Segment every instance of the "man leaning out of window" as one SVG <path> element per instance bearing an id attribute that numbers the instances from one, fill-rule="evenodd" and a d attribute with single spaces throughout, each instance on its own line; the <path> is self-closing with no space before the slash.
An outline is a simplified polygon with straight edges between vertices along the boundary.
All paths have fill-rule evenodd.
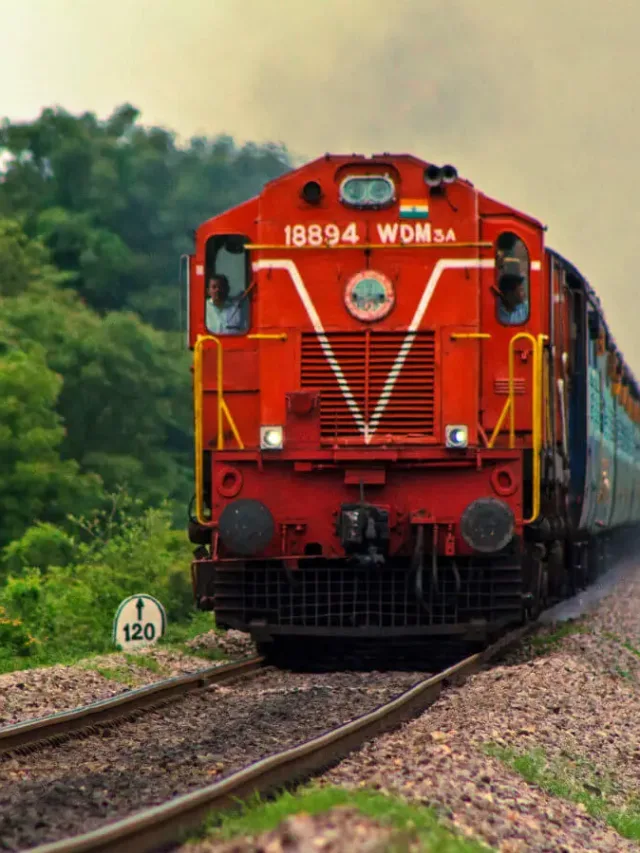
<path id="1" fill-rule="evenodd" d="M 499 282 L 500 298 L 498 315 L 500 322 L 510 325 L 517 325 L 523 323 L 528 319 L 529 311 L 529 304 L 525 279 L 521 272 L 520 263 L 517 258 L 505 257 L 503 263 Z"/>
<path id="2" fill-rule="evenodd" d="M 244 305 L 244 300 L 231 300 L 230 295 L 230 289 L 227 277 L 221 274 L 215 274 L 209 279 L 208 288 L 208 297 L 206 301 L 206 324 L 208 331 L 214 334 L 241 334 L 245 332 L 247 327 Z"/>

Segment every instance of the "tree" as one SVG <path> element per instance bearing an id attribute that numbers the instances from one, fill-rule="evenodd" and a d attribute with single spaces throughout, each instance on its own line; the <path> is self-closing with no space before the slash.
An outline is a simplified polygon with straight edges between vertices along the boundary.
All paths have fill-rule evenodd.
<path id="1" fill-rule="evenodd" d="M 172 348 L 171 336 L 148 326 L 130 312 L 111 312 L 102 317 L 82 302 L 74 291 L 56 288 L 46 281 L 37 281 L 18 295 L 0 302 L 6 326 L 11 329 L 15 341 L 38 341 L 48 369 L 58 375 L 61 381 L 56 398 L 56 409 L 66 428 L 58 447 L 64 459 L 75 459 L 83 471 L 98 473 L 108 491 L 122 485 L 154 505 L 170 496 L 185 503 L 190 495 L 191 416 L 188 355 Z"/>
<path id="2" fill-rule="evenodd" d="M 145 128 L 138 124 L 139 112 L 126 103 L 102 123 L 90 112 L 76 117 L 62 110 L 45 109 L 35 122 L 18 124 L 5 122 L 0 133 L 0 152 L 9 158 L 0 183 L 0 213 L 23 217 L 27 234 L 44 242 L 57 266 L 72 276 L 72 283 L 88 304 L 100 312 L 131 309 L 161 329 L 177 330 L 179 322 L 179 297 L 176 275 L 178 257 L 193 247 L 189 235 L 201 221 L 258 193 L 264 183 L 291 168 L 286 150 L 275 145 L 237 147 L 229 136 L 214 139 L 194 138 L 184 149 L 177 146 L 174 134 L 157 127 Z"/>
<path id="3" fill-rule="evenodd" d="M 231 137 L 197 138 L 180 147 L 172 133 L 162 128 L 141 126 L 137 109 L 125 103 L 103 122 L 90 112 L 75 116 L 61 109 L 45 109 L 33 123 L 4 123 L 0 129 L 0 386 L 0 424 L 3 482 L 0 486 L 0 544 L 18 536 L 37 521 L 57 523 L 80 502 L 84 512 L 122 485 L 146 504 L 157 505 L 167 497 L 185 505 L 192 492 L 192 429 L 190 356 L 176 344 L 180 313 L 176 276 L 178 257 L 192 248 L 190 233 L 200 222 L 258 193 L 264 183 L 290 169 L 288 152 L 280 146 L 236 145 Z"/>
<path id="4" fill-rule="evenodd" d="M 35 520 L 62 522 L 68 513 L 78 512 L 84 507 L 97 504 L 101 491 L 100 480 L 94 476 L 81 475 L 76 461 L 60 459 L 59 449 L 64 437 L 64 428 L 54 408 L 63 380 L 48 368 L 43 351 L 34 345 L 27 351 L 18 349 L 5 328 L 0 334 L 0 545 L 19 535 Z"/>
<path id="5" fill-rule="evenodd" d="M 109 492 L 123 485 L 147 503 L 156 505 L 168 498 L 177 499 L 185 507 L 191 494 L 192 433 L 188 353 L 176 350 L 171 334 L 151 328 L 131 312 L 110 312 L 102 316 L 90 308 L 48 262 L 48 251 L 35 242 L 26 240 L 17 223 L 0 219 L 0 260 L 5 256 L 10 262 L 0 273 L 1 340 L 7 360 L 0 368 L 18 370 L 13 361 L 20 358 L 20 375 L 26 383 L 23 393 L 32 395 L 14 400 L 25 407 L 24 418 L 31 418 L 29 406 L 36 404 L 36 391 L 41 394 L 39 408 L 42 418 L 46 411 L 59 431 L 48 445 L 63 460 L 77 462 L 74 472 L 96 473 Z M 29 372 L 45 365 L 40 383 L 32 387 Z M 0 411 L 0 428 L 7 427 L 8 412 Z M 40 449 L 33 447 L 33 461 L 38 461 Z M 45 518 L 37 513 L 32 518 Z"/>

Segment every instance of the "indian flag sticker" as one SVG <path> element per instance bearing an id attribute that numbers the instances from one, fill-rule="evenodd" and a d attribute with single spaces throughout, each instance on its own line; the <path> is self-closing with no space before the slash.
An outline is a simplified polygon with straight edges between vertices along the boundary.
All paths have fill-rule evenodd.
<path id="1" fill-rule="evenodd" d="M 400 199 L 400 219 L 428 219 L 429 215 L 429 207 L 427 201 L 424 199 Z"/>

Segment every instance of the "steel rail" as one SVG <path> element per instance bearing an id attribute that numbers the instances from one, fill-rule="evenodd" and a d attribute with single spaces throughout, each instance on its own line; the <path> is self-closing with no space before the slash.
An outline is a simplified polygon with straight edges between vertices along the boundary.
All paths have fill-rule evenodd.
<path id="1" fill-rule="evenodd" d="M 66 711 L 0 728 L 0 758 L 6 753 L 88 728 L 125 717 L 132 712 L 145 708 L 214 683 L 221 683 L 256 672 L 265 665 L 265 657 L 253 657 L 227 664 L 210 667 L 188 674 L 161 680 L 110 698 L 98 701 Z"/>
<path id="2" fill-rule="evenodd" d="M 396 726 L 420 713 L 436 701 L 445 683 L 460 683 L 499 653 L 515 645 L 536 627 L 537 623 L 531 623 L 506 635 L 484 651 L 473 655 L 436 675 L 419 682 L 411 688 L 377 709 L 299 745 L 269 756 L 243 768 L 220 781 L 87 833 L 29 849 L 30 853 L 145 853 L 179 842 L 186 831 L 198 828 L 210 812 L 237 806 L 238 801 L 255 793 L 266 793 L 301 780 L 331 765 L 373 737 Z"/>

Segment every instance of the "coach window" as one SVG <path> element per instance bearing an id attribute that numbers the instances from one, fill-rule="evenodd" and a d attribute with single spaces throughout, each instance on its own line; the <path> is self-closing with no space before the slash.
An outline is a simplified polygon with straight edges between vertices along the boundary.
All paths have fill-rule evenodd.
<path id="1" fill-rule="evenodd" d="M 234 235 L 215 235 L 207 240 L 205 263 L 205 316 L 206 328 L 211 334 L 238 335 L 244 334 L 248 331 L 250 322 L 250 305 L 248 287 L 250 278 L 249 255 L 244 246 L 250 242 L 248 236 Z"/>
<path id="2" fill-rule="evenodd" d="M 496 243 L 496 306 L 498 320 L 505 325 L 521 325 L 529 319 L 530 309 L 530 294 L 529 277 L 530 267 L 528 251 L 525 244 L 518 236 L 511 232 L 503 232 L 499 237 Z"/>

